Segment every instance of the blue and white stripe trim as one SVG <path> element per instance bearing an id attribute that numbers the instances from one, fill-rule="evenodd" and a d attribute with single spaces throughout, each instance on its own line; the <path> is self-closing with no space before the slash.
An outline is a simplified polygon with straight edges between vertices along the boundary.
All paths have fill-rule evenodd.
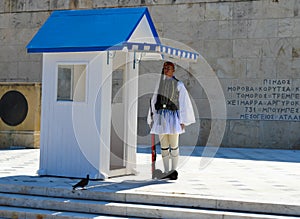
<path id="1" fill-rule="evenodd" d="M 197 60 L 197 59 L 199 55 L 198 53 L 193 52 L 185 50 L 180 50 L 182 49 L 175 48 L 168 46 L 160 45 L 160 52 L 166 54 L 168 54 L 172 56 L 176 56 L 181 58 Z"/>
<path id="2" fill-rule="evenodd" d="M 184 50 L 177 48 L 172 47 L 160 44 L 141 43 L 127 42 L 125 43 L 123 43 L 123 48 L 127 48 L 129 52 L 130 51 L 143 52 L 147 52 L 158 53 L 168 55 L 175 58 L 184 59 L 197 60 L 197 59 L 199 56 L 199 54 L 195 52 Z"/>

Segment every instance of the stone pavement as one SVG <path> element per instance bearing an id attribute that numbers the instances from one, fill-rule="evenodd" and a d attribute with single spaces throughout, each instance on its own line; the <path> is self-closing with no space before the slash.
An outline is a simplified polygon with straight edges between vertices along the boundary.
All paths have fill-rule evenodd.
<path id="1" fill-rule="evenodd" d="M 17 149 L 13 150 L 0 150 L 0 177 L 4 177 L 21 175 L 25 175 L 32 176 L 36 175 L 36 172 L 39 167 L 39 149 L 21 149 L 15 150 Z"/>
<path id="2" fill-rule="evenodd" d="M 180 153 L 179 179 L 175 181 L 169 181 L 151 180 L 150 163 L 151 157 L 150 153 L 150 148 L 145 146 L 139 146 L 137 157 L 137 168 L 138 174 L 134 176 L 126 176 L 111 178 L 104 181 L 95 180 L 89 183 L 87 190 L 103 191 L 107 190 L 111 192 L 122 193 L 128 192 L 138 194 L 147 194 L 156 195 L 160 197 L 168 197 L 175 195 L 187 198 L 189 200 L 196 197 L 208 200 L 224 200 L 237 202 L 246 203 L 251 203 L 257 207 L 266 204 L 276 204 L 276 209 L 269 209 L 268 212 L 295 214 L 300 215 L 300 151 L 286 150 L 254 149 L 222 148 L 216 150 L 217 148 L 181 146 Z M 39 149 L 23 149 L 21 150 L 0 150 L 0 184 L 14 184 L 31 185 L 33 184 L 59 188 L 66 188 L 71 189 L 71 185 L 78 181 L 78 179 L 74 179 L 54 177 L 38 177 L 36 173 L 38 169 L 39 155 Z M 157 168 L 162 168 L 162 162 L 158 154 Z M 284 205 L 283 209 L 278 209 L 279 205 Z M 265 205 L 265 209 L 271 206 Z M 226 209 L 226 205 L 221 208 Z M 215 155 L 210 158 L 209 155 Z M 238 208 L 243 206 L 235 206 Z"/>

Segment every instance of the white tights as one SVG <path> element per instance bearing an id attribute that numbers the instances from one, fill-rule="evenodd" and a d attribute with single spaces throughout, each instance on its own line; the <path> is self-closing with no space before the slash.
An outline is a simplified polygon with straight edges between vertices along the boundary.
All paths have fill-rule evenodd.
<path id="1" fill-rule="evenodd" d="M 169 159 L 171 155 L 171 157 L 172 165 L 171 170 L 176 170 L 178 163 L 179 151 L 178 142 L 179 138 L 179 134 L 163 134 L 159 136 L 161 147 L 161 152 L 164 166 L 165 172 L 169 172 Z"/>

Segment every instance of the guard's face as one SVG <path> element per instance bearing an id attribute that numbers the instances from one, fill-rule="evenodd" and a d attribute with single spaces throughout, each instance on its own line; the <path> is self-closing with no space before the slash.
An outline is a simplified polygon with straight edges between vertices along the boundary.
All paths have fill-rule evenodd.
<path id="1" fill-rule="evenodd" d="M 169 77 L 173 77 L 174 71 L 174 70 L 173 66 L 166 64 L 165 63 L 163 68 L 164 70 L 164 74 Z"/>

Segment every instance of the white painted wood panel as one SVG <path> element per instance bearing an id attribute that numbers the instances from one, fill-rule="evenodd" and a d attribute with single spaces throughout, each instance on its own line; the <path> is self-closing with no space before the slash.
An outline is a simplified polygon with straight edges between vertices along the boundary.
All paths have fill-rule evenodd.
<path id="1" fill-rule="evenodd" d="M 110 131 L 110 126 L 107 120 L 110 119 L 110 108 L 111 78 L 110 73 L 112 64 L 107 64 L 106 57 L 106 52 L 100 53 L 72 53 L 44 54 L 42 106 L 41 149 L 41 161 L 39 173 L 42 175 L 50 175 L 74 177 L 85 177 L 88 172 L 92 178 L 103 178 L 108 176 L 109 155 L 109 150 L 106 149 L 110 139 L 107 136 Z M 87 93 L 85 102 L 56 101 L 57 77 L 57 67 L 58 63 L 84 63 L 88 64 L 86 83 Z M 101 139 L 100 135 L 104 136 Z"/>

